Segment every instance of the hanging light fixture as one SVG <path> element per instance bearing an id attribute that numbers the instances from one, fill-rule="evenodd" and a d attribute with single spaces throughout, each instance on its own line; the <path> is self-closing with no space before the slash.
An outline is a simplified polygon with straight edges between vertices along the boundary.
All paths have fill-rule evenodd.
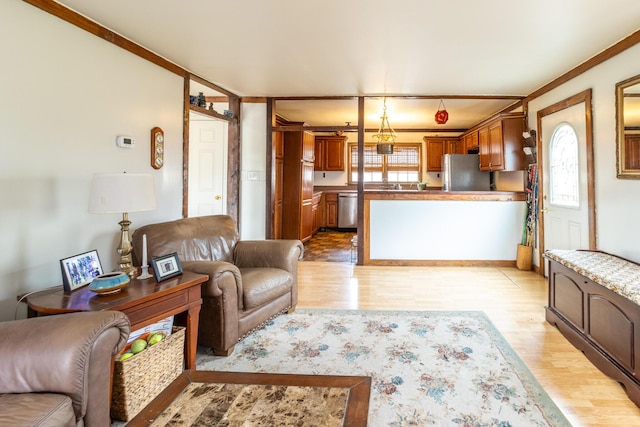
<path id="1" fill-rule="evenodd" d="M 438 124 L 445 124 L 448 120 L 448 116 L 449 116 L 445 106 L 444 107 L 443 99 L 441 99 L 440 104 L 438 110 L 435 114 L 435 122 Z"/>
<path id="2" fill-rule="evenodd" d="M 377 134 L 374 134 L 373 137 L 377 142 L 377 154 L 393 154 L 393 145 L 397 136 L 395 132 L 389 123 L 388 117 L 386 111 L 386 98 L 384 98 L 383 105 L 383 114 L 381 118 L 381 124 Z"/>

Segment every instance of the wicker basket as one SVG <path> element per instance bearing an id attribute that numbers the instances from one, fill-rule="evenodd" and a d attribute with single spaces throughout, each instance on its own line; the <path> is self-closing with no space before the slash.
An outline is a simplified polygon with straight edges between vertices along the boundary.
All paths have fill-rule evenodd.
<path id="1" fill-rule="evenodd" d="M 115 360 L 114 365 L 112 398 L 111 405 L 111 418 L 123 421 L 128 421 L 136 415 L 174 380 L 183 372 L 185 327 L 173 327 L 173 333 L 162 341 L 150 347 L 133 357 L 123 361 Z"/>

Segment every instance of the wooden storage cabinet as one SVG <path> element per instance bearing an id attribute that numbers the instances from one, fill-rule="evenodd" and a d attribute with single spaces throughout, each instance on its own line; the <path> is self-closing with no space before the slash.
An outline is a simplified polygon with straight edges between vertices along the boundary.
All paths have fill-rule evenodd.
<path id="1" fill-rule="evenodd" d="M 604 373 L 624 385 L 627 393 L 633 402 L 640 406 L 640 346 L 640 310 L 635 303 L 621 296 L 554 260 L 549 260 L 549 272 L 548 305 L 546 309 L 546 319 L 550 324 L 555 325 L 574 346 L 583 352 L 588 359 Z"/>
<path id="2" fill-rule="evenodd" d="M 313 230 L 313 208 L 312 204 L 313 192 L 314 150 L 314 136 L 308 132 L 286 131 L 284 138 L 283 183 L 282 235 L 282 239 L 298 239 L 304 242 L 311 238 Z"/>
<path id="3" fill-rule="evenodd" d="M 462 141 L 460 139 L 440 138 L 435 137 L 433 138 L 423 138 L 426 144 L 427 156 L 427 172 L 434 172 L 441 171 L 442 156 L 445 154 L 462 154 L 464 153 Z"/>
<path id="4" fill-rule="evenodd" d="M 348 137 L 335 135 L 328 136 L 319 135 L 315 137 L 315 170 L 320 171 L 344 171 L 345 167 L 345 143 Z"/>

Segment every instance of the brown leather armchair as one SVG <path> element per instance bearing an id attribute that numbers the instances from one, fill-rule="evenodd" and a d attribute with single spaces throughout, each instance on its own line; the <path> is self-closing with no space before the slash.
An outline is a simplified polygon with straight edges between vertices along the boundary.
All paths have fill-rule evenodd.
<path id="1" fill-rule="evenodd" d="M 148 258 L 155 257 L 177 252 L 183 269 L 209 275 L 210 280 L 202 285 L 203 304 L 200 312 L 198 338 L 199 344 L 212 348 L 215 355 L 228 356 L 232 352 L 236 343 L 244 336 L 270 319 L 284 312 L 293 312 L 298 300 L 297 265 L 303 254 L 303 244 L 298 240 L 265 240 L 241 241 L 233 219 L 225 214 L 211 216 L 187 218 L 140 227 L 133 234 L 134 262 L 137 266 L 141 258 L 142 236 L 147 235 Z"/>
<path id="2" fill-rule="evenodd" d="M 12 321 L 0 322 L 0 426 L 72 426 L 101 427 L 110 425 L 110 405 L 112 358 L 126 343 L 129 333 L 129 320 L 123 313 L 114 311 L 65 314 Z"/>

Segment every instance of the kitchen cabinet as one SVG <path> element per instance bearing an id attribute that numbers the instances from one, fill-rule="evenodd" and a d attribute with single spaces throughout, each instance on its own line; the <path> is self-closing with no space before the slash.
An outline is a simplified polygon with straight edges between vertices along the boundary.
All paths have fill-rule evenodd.
<path id="1" fill-rule="evenodd" d="M 480 160 L 480 169 L 488 171 L 506 171 L 525 170 L 527 166 L 525 155 L 523 151 L 524 141 L 522 134 L 524 130 L 524 123 L 523 116 L 518 114 L 505 116 L 492 121 L 482 126 L 478 131 L 479 150 Z"/>
<path id="2" fill-rule="evenodd" d="M 479 145 L 478 136 L 478 131 L 474 131 L 467 133 L 463 138 L 463 153 L 467 153 L 470 150 L 475 150 L 479 148 L 478 145 Z"/>
<path id="3" fill-rule="evenodd" d="M 333 192 L 331 193 L 324 193 L 324 226 L 331 228 L 338 228 L 338 193 Z"/>
<path id="4" fill-rule="evenodd" d="M 286 131 L 284 136 L 283 187 L 282 237 L 282 239 L 298 239 L 304 242 L 312 237 L 313 229 L 313 202 L 314 142 L 314 137 L 310 132 Z"/>
<path id="5" fill-rule="evenodd" d="M 320 171 L 344 171 L 345 167 L 345 143 L 347 139 L 347 136 L 333 135 L 328 136 L 322 135 L 315 136 L 315 170 Z"/>
<path id="6" fill-rule="evenodd" d="M 427 156 L 427 172 L 437 172 L 441 171 L 442 156 L 445 154 L 462 154 L 464 151 L 462 141 L 459 139 L 443 138 L 437 137 L 429 138 L 425 137 L 424 140 L 426 144 Z"/>

